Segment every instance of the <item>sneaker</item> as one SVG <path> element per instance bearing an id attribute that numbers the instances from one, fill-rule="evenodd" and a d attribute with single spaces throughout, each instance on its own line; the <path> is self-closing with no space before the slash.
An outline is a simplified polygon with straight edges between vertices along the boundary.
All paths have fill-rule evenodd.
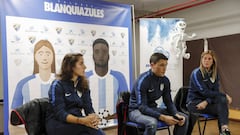
<path id="1" fill-rule="evenodd" d="M 231 135 L 230 131 L 227 129 L 226 129 L 221 133 L 219 134 L 221 135 Z"/>

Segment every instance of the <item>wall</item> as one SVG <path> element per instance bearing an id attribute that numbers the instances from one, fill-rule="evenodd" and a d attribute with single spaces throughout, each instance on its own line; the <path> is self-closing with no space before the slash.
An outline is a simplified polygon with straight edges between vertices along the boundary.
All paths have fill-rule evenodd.
<path id="1" fill-rule="evenodd" d="M 2 74 L 3 76 L 2 67 L 2 57 L 1 55 L 0 58 L 0 99 L 3 99 L 3 77 Z M 0 102 L 0 133 L 3 132 L 3 103 Z M 1 40 L 2 42 L 1 37 L 2 37 L 1 32 L 1 26 L 0 28 L 0 51 L 1 53 L 0 54 L 2 55 L 2 47 Z M 1 20 L 0 22 L 0 27 L 1 25 Z M 0 17 L 1 19 L 1 14 Z"/>
<path id="2" fill-rule="evenodd" d="M 166 15 L 167 18 L 176 17 L 185 18 L 185 19 L 187 23 L 187 28 L 186 33 L 193 33 L 193 32 L 197 34 L 197 39 L 203 38 L 216 37 L 225 35 L 229 35 L 233 34 L 240 33 L 240 12 L 239 8 L 240 2 L 239 0 L 216 0 L 212 2 L 210 2 L 210 3 L 187 9 L 170 14 Z"/>

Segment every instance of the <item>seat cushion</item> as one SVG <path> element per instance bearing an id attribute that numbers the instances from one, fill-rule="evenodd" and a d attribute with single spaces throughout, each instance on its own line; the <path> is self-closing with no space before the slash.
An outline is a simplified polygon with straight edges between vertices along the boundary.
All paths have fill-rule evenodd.
<path id="1" fill-rule="evenodd" d="M 217 117 L 209 114 L 199 114 L 200 117 L 203 117 L 209 119 L 215 119 Z"/>
<path id="2" fill-rule="evenodd" d="M 127 124 L 125 125 L 138 128 L 144 128 L 144 125 L 142 124 L 129 121 L 125 123 Z M 167 128 L 169 126 L 167 124 L 161 121 L 158 121 L 157 128 L 159 129 L 163 128 Z"/>

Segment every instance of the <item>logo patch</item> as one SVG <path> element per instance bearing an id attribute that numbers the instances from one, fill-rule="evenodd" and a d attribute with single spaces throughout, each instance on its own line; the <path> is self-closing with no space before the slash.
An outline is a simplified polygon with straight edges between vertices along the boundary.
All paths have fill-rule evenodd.
<path id="1" fill-rule="evenodd" d="M 65 93 L 65 97 L 69 97 L 71 94 L 72 93 Z"/>
<path id="2" fill-rule="evenodd" d="M 148 92 L 153 92 L 155 90 L 153 89 L 149 89 Z"/>
<path id="3" fill-rule="evenodd" d="M 162 91 L 164 88 L 164 84 L 162 82 L 160 85 L 160 90 Z"/>

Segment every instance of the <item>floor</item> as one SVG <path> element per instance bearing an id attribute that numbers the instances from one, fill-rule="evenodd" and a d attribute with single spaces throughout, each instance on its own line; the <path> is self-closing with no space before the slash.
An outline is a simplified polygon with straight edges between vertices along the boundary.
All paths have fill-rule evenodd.
<path id="1" fill-rule="evenodd" d="M 218 135 L 218 131 L 217 122 L 216 120 L 211 120 L 207 122 L 206 130 L 205 131 L 205 135 Z M 229 126 L 231 130 L 232 135 L 239 135 L 240 133 L 240 121 L 233 121 L 231 120 L 229 124 Z M 106 129 L 103 131 L 107 134 L 105 135 L 117 135 L 117 130 L 116 128 L 112 128 L 110 129 Z M 168 134 L 167 130 L 162 130 L 158 131 L 156 135 L 168 135 Z M 192 135 L 199 135 L 197 124 L 196 124 L 193 131 Z M 203 125 L 203 122 L 201 122 L 201 125 Z M 170 128 L 173 129 L 173 127 Z"/>
<path id="2" fill-rule="evenodd" d="M 209 120 L 207 123 L 206 129 L 205 131 L 205 135 L 218 135 L 218 131 L 217 122 L 216 120 Z M 240 135 L 240 121 L 232 120 L 231 119 L 229 125 L 232 135 Z M 11 130 L 11 131 L 10 135 L 26 135 L 25 131 L 23 126 L 18 127 L 9 125 L 9 127 Z M 112 127 L 108 129 L 104 129 L 105 134 L 108 135 L 117 135 L 117 129 L 116 127 Z M 168 134 L 167 130 L 159 130 L 156 135 L 168 135 Z M 198 128 L 197 124 L 196 124 L 193 131 L 192 135 L 199 135 Z M 201 122 L 201 127 L 203 127 L 203 122 Z M 174 127 L 171 127 L 171 131 L 173 128 Z"/>

